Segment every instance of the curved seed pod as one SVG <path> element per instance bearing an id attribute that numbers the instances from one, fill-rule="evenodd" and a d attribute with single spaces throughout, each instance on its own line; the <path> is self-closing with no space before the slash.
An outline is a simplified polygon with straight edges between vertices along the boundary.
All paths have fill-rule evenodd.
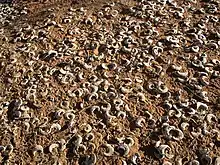
<path id="1" fill-rule="evenodd" d="M 195 60 L 191 62 L 192 65 L 197 68 L 204 68 L 203 63 L 202 65 L 202 61 L 198 60 Z"/>
<path id="2" fill-rule="evenodd" d="M 116 17 L 118 15 L 118 11 L 116 10 L 112 10 L 111 12 L 111 16 Z"/>
<path id="3" fill-rule="evenodd" d="M 118 98 L 117 98 L 113 100 L 113 104 L 116 106 L 122 106 L 124 102 L 123 101 L 122 99 Z"/>
<path id="4" fill-rule="evenodd" d="M 100 111 L 100 107 L 98 106 L 92 106 L 90 109 L 91 114 L 94 115 L 94 112 L 97 111 L 99 112 Z"/>
<path id="5" fill-rule="evenodd" d="M 84 127 L 83 130 L 88 133 L 89 132 L 93 129 L 92 128 L 90 124 L 83 124 L 82 126 Z"/>
<path id="6" fill-rule="evenodd" d="M 131 89 L 127 88 L 126 88 L 122 86 L 121 88 L 120 86 L 120 89 L 123 94 L 127 94 L 131 92 Z"/>
<path id="7" fill-rule="evenodd" d="M 53 154 L 54 153 L 54 149 L 55 150 L 60 146 L 57 144 L 51 144 L 49 147 L 49 152 Z"/>
<path id="8" fill-rule="evenodd" d="M 209 123 L 213 122 L 213 121 L 217 122 L 218 121 L 216 116 L 213 114 L 207 114 L 206 119 L 208 122 Z"/>
<path id="9" fill-rule="evenodd" d="M 215 160 L 214 165 L 220 165 L 220 157 L 217 157 Z"/>
<path id="10" fill-rule="evenodd" d="M 158 46 L 156 46 L 152 48 L 152 54 L 157 57 L 158 56 L 162 55 L 160 54 L 163 53 L 163 48 Z"/>
<path id="11" fill-rule="evenodd" d="M 173 139 L 178 141 L 183 139 L 184 137 L 184 136 L 183 132 L 179 129 L 174 129 L 177 133 L 178 136 L 177 137 L 173 136 L 172 137 Z"/>
<path id="12" fill-rule="evenodd" d="M 103 69 L 108 70 L 108 63 L 102 63 L 101 66 Z"/>
<path id="13" fill-rule="evenodd" d="M 135 125 L 140 128 L 143 127 L 142 122 L 145 122 L 145 119 L 143 117 L 139 117 L 135 122 Z"/>
<path id="14" fill-rule="evenodd" d="M 132 154 L 131 161 L 134 165 L 137 165 L 139 160 L 141 159 L 139 158 L 141 158 L 139 153 L 135 153 L 133 156 Z"/>
<path id="15" fill-rule="evenodd" d="M 110 110 L 104 112 L 106 113 L 103 115 L 105 115 L 105 119 L 110 122 L 112 121 L 112 119 L 116 118 L 116 117 L 110 114 Z"/>
<path id="16" fill-rule="evenodd" d="M 165 108 L 169 110 L 174 106 L 172 105 L 173 103 L 173 100 L 172 102 L 167 100 L 165 100 L 164 103 Z"/>
<path id="17" fill-rule="evenodd" d="M 126 112 L 122 111 L 120 111 L 117 113 L 117 117 L 122 117 L 124 120 L 126 117 Z"/>
<path id="18" fill-rule="evenodd" d="M 219 66 L 220 64 L 220 60 L 216 59 L 212 59 L 211 61 L 214 65 Z"/>
<path id="19" fill-rule="evenodd" d="M 33 156 L 35 156 L 37 152 L 42 153 L 43 153 L 43 149 L 44 150 L 42 146 L 40 145 L 36 145 L 34 149 L 33 150 Z"/>
<path id="20" fill-rule="evenodd" d="M 205 86 L 208 85 L 209 85 L 209 78 L 205 76 L 201 76 L 199 80 L 200 80 L 201 84 Z"/>
<path id="21" fill-rule="evenodd" d="M 198 53 L 200 49 L 199 46 L 192 46 L 191 48 L 192 52 Z"/>
<path id="22" fill-rule="evenodd" d="M 104 155 L 107 156 L 112 156 L 114 152 L 114 148 L 112 147 L 113 146 L 109 144 L 105 144 L 106 148 L 107 148 L 107 152 L 104 152 Z"/>
<path id="23" fill-rule="evenodd" d="M 63 109 L 69 109 L 70 103 L 68 100 L 66 101 L 61 101 L 60 103 L 60 107 Z"/>
<path id="24" fill-rule="evenodd" d="M 88 101 L 90 101 L 94 99 L 95 100 L 97 100 L 99 97 L 98 93 L 91 93 L 91 94 L 88 99 Z"/>
<path id="25" fill-rule="evenodd" d="M 39 131 L 40 134 L 44 135 L 48 135 L 50 132 L 49 128 L 46 127 L 48 126 L 42 126 L 44 127 L 41 126 L 38 131 Z"/>
<path id="26" fill-rule="evenodd" d="M 97 148 L 95 144 L 96 143 L 89 142 L 87 146 L 87 147 L 89 151 L 93 151 Z"/>
<path id="27" fill-rule="evenodd" d="M 61 109 L 57 110 L 54 114 L 55 114 L 54 118 L 55 116 L 55 119 L 59 119 L 64 115 L 65 111 L 66 110 Z"/>
<path id="28" fill-rule="evenodd" d="M 125 139 L 125 143 L 128 144 L 129 147 L 132 147 L 135 143 L 134 139 L 131 137 L 126 137 Z"/>
<path id="29" fill-rule="evenodd" d="M 175 74 L 180 77 L 186 78 L 188 75 L 188 71 L 185 72 L 177 71 L 176 70 Z"/>
<path id="30" fill-rule="evenodd" d="M 89 81 L 94 82 L 95 82 L 99 79 L 98 78 L 96 75 L 92 75 L 89 77 Z"/>
<path id="31" fill-rule="evenodd" d="M 52 132 L 57 132 L 61 130 L 61 125 L 57 123 L 53 123 L 50 128 L 50 132 L 51 132 L 54 131 Z"/>
<path id="32" fill-rule="evenodd" d="M 132 48 L 129 48 L 125 46 L 124 45 L 121 49 L 122 51 L 126 53 L 130 53 L 132 50 Z"/>
<path id="33" fill-rule="evenodd" d="M 179 110 L 170 110 L 168 113 L 169 116 L 174 116 L 178 118 L 180 118 L 182 114 L 183 113 Z"/>
<path id="34" fill-rule="evenodd" d="M 213 49 L 218 49 L 219 47 L 217 43 L 211 42 L 207 44 L 207 46 Z"/>
<path id="35" fill-rule="evenodd" d="M 190 111 L 186 112 L 191 115 L 197 114 L 196 113 L 197 111 L 195 109 L 191 108 L 187 109 Z"/>
<path id="36" fill-rule="evenodd" d="M 103 111 L 107 111 L 111 110 L 111 104 L 110 103 L 106 103 L 106 104 L 101 106 L 101 108 Z"/>
<path id="37" fill-rule="evenodd" d="M 72 114 L 75 112 L 72 110 L 68 110 L 70 111 L 66 111 L 64 115 L 65 119 L 73 121 L 75 118 L 75 114 Z"/>
<path id="38" fill-rule="evenodd" d="M 186 130 L 189 125 L 189 123 L 184 122 L 180 124 L 182 125 L 180 126 L 183 131 Z"/>
<path id="39" fill-rule="evenodd" d="M 170 154 L 171 150 L 171 148 L 167 145 L 160 145 L 158 149 L 159 149 L 159 150 L 162 154 L 163 155 L 168 158 L 170 159 L 174 157 L 174 155 Z"/>
<path id="40" fill-rule="evenodd" d="M 159 93 L 167 93 L 168 91 L 168 87 L 166 87 L 166 86 L 163 82 L 159 81 L 158 85 L 157 90 Z"/>
<path id="41" fill-rule="evenodd" d="M 73 93 L 73 96 L 81 97 L 83 94 L 84 93 L 82 88 L 80 88 L 76 89 Z"/>
<path id="42" fill-rule="evenodd" d="M 207 104 L 201 102 L 197 102 L 196 107 L 197 110 L 203 110 L 207 111 L 208 109 L 208 108 Z"/>
<path id="43" fill-rule="evenodd" d="M 75 145 L 78 146 L 82 143 L 82 136 L 78 134 L 74 136 L 76 137 Z"/>
<path id="44" fill-rule="evenodd" d="M 85 73 L 82 72 L 78 73 L 78 77 L 79 81 L 85 80 L 84 79 L 84 74 Z"/>

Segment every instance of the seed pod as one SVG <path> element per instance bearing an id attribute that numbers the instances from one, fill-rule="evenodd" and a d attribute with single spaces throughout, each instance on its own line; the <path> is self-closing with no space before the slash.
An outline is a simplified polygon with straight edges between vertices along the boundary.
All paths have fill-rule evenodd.
<path id="1" fill-rule="evenodd" d="M 107 156 L 112 156 L 114 152 L 114 148 L 112 147 L 113 146 L 109 144 L 105 144 L 106 148 L 107 148 L 107 152 L 104 152 L 104 155 Z"/>
<path id="2" fill-rule="evenodd" d="M 36 145 L 34 149 L 33 150 L 33 156 L 35 156 L 37 152 L 42 153 L 43 153 L 43 149 L 44 150 L 42 146 L 40 145 Z"/>

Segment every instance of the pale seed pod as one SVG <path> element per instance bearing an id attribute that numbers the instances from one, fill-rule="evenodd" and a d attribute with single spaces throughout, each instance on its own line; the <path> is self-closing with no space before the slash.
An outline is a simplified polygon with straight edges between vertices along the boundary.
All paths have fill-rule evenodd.
<path id="1" fill-rule="evenodd" d="M 54 150 L 58 150 L 56 149 L 60 146 L 57 144 L 51 144 L 49 147 L 49 152 L 53 154 L 55 153 Z"/>
<path id="2" fill-rule="evenodd" d="M 108 144 L 105 144 L 106 149 L 107 147 L 107 152 L 104 152 L 104 155 L 110 157 L 108 156 L 112 156 L 114 152 L 114 147 L 113 149 L 112 145 Z"/>
<path id="3" fill-rule="evenodd" d="M 33 156 L 35 156 L 37 152 L 42 153 L 44 152 L 44 150 L 42 146 L 40 145 L 36 145 L 34 149 L 33 150 Z"/>

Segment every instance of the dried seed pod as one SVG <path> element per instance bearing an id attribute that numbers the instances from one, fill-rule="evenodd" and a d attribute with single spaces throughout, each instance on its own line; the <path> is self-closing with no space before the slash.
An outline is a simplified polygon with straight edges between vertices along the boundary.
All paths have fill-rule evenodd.
<path id="1" fill-rule="evenodd" d="M 208 109 L 208 108 L 207 104 L 201 102 L 197 102 L 196 107 L 196 109 L 202 111 L 203 110 L 207 111 Z"/>
<path id="2" fill-rule="evenodd" d="M 104 155 L 107 156 L 112 156 L 114 152 L 114 147 L 111 147 L 113 146 L 109 144 L 105 144 L 106 149 L 107 147 L 107 152 L 104 152 Z"/>
<path id="3" fill-rule="evenodd" d="M 82 139 L 83 140 L 81 135 L 77 134 L 75 136 L 76 140 L 75 141 L 75 145 L 78 146 L 82 143 Z"/>
<path id="4" fill-rule="evenodd" d="M 131 162 L 135 165 L 139 164 L 138 163 L 141 159 L 141 157 L 139 153 L 134 153 L 136 154 L 132 155 L 131 160 Z"/>
<path id="5" fill-rule="evenodd" d="M 99 112 L 100 111 L 100 107 L 98 106 L 92 106 L 90 109 L 91 114 L 92 114 L 93 116 L 95 111 Z"/>
<path id="6" fill-rule="evenodd" d="M 172 151 L 170 147 L 167 145 L 158 145 L 160 146 L 156 148 L 157 150 L 158 151 L 154 153 L 156 157 L 161 159 L 162 158 L 167 157 L 169 159 L 173 158 L 175 156 L 171 154 L 171 150 Z"/>
<path id="7" fill-rule="evenodd" d="M 157 89 L 158 92 L 163 94 L 168 92 L 168 88 L 163 82 L 159 81 Z"/>
<path id="8" fill-rule="evenodd" d="M 89 97 L 88 96 L 88 101 L 97 100 L 99 97 L 98 93 L 91 93 Z"/>
<path id="9" fill-rule="evenodd" d="M 92 129 L 91 125 L 89 124 L 83 124 L 82 127 L 83 125 L 83 130 L 87 133 L 89 133 Z"/>
<path id="10" fill-rule="evenodd" d="M 145 122 L 145 119 L 143 117 L 139 117 L 135 122 L 135 125 L 139 128 L 143 127 L 143 124 L 141 123 Z"/>
<path id="11" fill-rule="evenodd" d="M 42 146 L 40 145 L 36 145 L 34 149 L 33 150 L 33 156 L 35 156 L 37 152 L 39 153 L 43 153 L 44 150 Z"/>
<path id="12" fill-rule="evenodd" d="M 62 118 L 63 114 L 64 116 L 65 110 L 61 109 L 57 109 L 59 110 L 55 111 L 54 116 L 55 119 L 58 119 Z"/>
<path id="13" fill-rule="evenodd" d="M 189 123 L 184 122 L 182 123 L 181 124 L 181 128 L 183 131 L 186 130 L 189 125 Z"/>
<path id="14" fill-rule="evenodd" d="M 215 160 L 214 165 L 220 165 L 220 157 L 217 157 Z"/>
<path id="15" fill-rule="evenodd" d="M 58 150 L 56 149 L 60 146 L 57 144 L 51 144 L 49 147 L 49 152 L 53 154 L 56 152 L 53 150 Z"/>
<path id="16" fill-rule="evenodd" d="M 111 109 L 111 104 L 110 103 L 106 103 L 106 104 L 101 106 L 101 110 L 106 111 L 112 110 Z"/>
<path id="17" fill-rule="evenodd" d="M 68 100 L 66 101 L 61 101 L 60 103 L 60 107 L 63 109 L 69 109 L 70 103 Z"/>
<path id="18" fill-rule="evenodd" d="M 53 123 L 50 128 L 50 132 L 57 132 L 61 130 L 61 125 L 57 123 Z"/>
<path id="19" fill-rule="evenodd" d="M 123 94 L 127 94 L 131 92 L 131 89 L 127 88 L 126 88 L 122 86 L 121 88 L 120 86 L 120 89 Z"/>
<path id="20" fill-rule="evenodd" d="M 218 121 L 216 116 L 213 114 L 207 114 L 206 119 L 208 122 L 208 123 L 217 122 Z"/>
<path id="21" fill-rule="evenodd" d="M 161 54 L 162 52 L 163 54 L 163 48 L 158 46 L 156 46 L 152 48 L 152 54 L 156 57 L 160 56 Z"/>
<path id="22" fill-rule="evenodd" d="M 132 147 L 135 143 L 134 139 L 131 137 L 126 137 L 124 140 L 126 144 L 130 147 Z"/>
<path id="23" fill-rule="evenodd" d="M 174 117 L 180 118 L 182 114 L 183 113 L 179 110 L 169 110 L 168 114 L 171 118 L 171 116 L 176 116 Z"/>
<path id="24" fill-rule="evenodd" d="M 122 117 L 124 120 L 126 117 L 126 112 L 122 111 L 120 111 L 117 113 L 117 117 Z"/>
<path id="25" fill-rule="evenodd" d="M 66 111 L 64 115 L 65 119 L 72 121 L 75 119 L 74 111 L 72 110 L 68 110 L 70 111 Z"/>

